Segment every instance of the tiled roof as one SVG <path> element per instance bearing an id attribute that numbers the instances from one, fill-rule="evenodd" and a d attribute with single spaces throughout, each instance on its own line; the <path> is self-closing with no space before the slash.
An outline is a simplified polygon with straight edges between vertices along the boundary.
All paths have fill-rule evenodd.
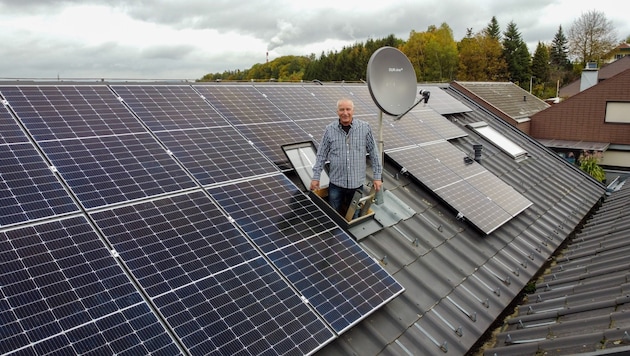
<path id="1" fill-rule="evenodd" d="M 512 119 L 517 121 L 521 119 L 526 119 L 536 113 L 549 107 L 548 104 L 511 82 L 460 82 L 458 81 L 452 84 L 459 88 L 463 88 L 471 94 L 473 98 L 477 98 L 484 102 L 488 103 L 493 107 L 499 110 L 507 116 L 506 120 Z"/>
<path id="2" fill-rule="evenodd" d="M 602 81 L 614 76 L 630 68 L 630 56 L 625 56 L 617 60 L 600 68 L 598 72 L 598 81 Z M 577 94 L 580 92 L 581 82 L 581 78 L 560 88 L 559 95 L 562 98 L 567 98 Z"/>
<path id="3" fill-rule="evenodd" d="M 613 184 L 615 190 L 608 196 L 596 212 L 550 262 L 549 267 L 536 284 L 536 291 L 528 296 L 518 307 L 516 314 L 506 320 L 501 332 L 497 334 L 494 347 L 485 351 L 484 355 L 511 355 L 538 354 L 571 355 L 582 353 L 604 351 L 610 353 L 625 354 L 630 352 L 630 265 L 628 261 L 630 246 L 628 235 L 630 228 L 630 180 L 623 176 Z"/>

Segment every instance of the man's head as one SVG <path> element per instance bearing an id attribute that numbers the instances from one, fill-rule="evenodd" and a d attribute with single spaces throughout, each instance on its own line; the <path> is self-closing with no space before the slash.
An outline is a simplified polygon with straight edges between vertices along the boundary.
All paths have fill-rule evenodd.
<path id="1" fill-rule="evenodd" d="M 338 113 L 340 123 L 345 126 L 350 125 L 353 119 L 354 105 L 352 100 L 345 98 L 338 100 L 337 105 L 337 115 Z"/>

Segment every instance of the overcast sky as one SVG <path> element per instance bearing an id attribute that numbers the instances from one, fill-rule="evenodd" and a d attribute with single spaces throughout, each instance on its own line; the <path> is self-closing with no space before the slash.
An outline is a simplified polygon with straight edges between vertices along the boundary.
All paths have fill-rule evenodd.
<path id="1" fill-rule="evenodd" d="M 494 15 L 503 32 L 510 21 L 514 21 L 532 52 L 539 41 L 550 43 L 561 24 L 566 35 L 574 21 L 587 11 L 601 11 L 613 23 L 620 41 L 630 35 L 630 21 L 617 0 L 479 0 L 475 1 L 453 0 L 359 0 L 123 0 L 0 0 L 0 78 L 77 79 L 198 79 L 206 74 L 248 68 L 257 63 L 283 56 L 337 51 L 369 38 L 380 39 L 392 34 L 406 41 L 411 31 L 423 32 L 431 25 L 449 24 L 456 41 L 462 40 L 468 27 L 477 32 L 486 27 Z"/>

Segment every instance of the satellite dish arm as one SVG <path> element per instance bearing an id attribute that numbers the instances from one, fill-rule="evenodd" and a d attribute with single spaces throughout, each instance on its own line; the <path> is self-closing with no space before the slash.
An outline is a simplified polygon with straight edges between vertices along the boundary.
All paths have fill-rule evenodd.
<path id="1" fill-rule="evenodd" d="M 428 101 L 430 96 L 430 91 L 422 90 L 420 90 L 419 93 L 423 97 L 415 103 L 407 110 L 394 118 L 394 121 L 400 120 L 402 117 L 412 110 L 420 103 L 424 101 L 425 105 Z"/>

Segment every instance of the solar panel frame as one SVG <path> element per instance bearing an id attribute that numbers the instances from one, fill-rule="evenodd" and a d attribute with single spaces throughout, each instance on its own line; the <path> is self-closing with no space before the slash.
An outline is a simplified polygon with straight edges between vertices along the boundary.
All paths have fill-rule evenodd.
<path id="1" fill-rule="evenodd" d="M 1 105 L 0 108 L 0 145 L 15 143 L 20 143 L 29 142 L 28 138 L 24 132 L 20 127 L 15 120 L 13 116 L 5 105 Z"/>

